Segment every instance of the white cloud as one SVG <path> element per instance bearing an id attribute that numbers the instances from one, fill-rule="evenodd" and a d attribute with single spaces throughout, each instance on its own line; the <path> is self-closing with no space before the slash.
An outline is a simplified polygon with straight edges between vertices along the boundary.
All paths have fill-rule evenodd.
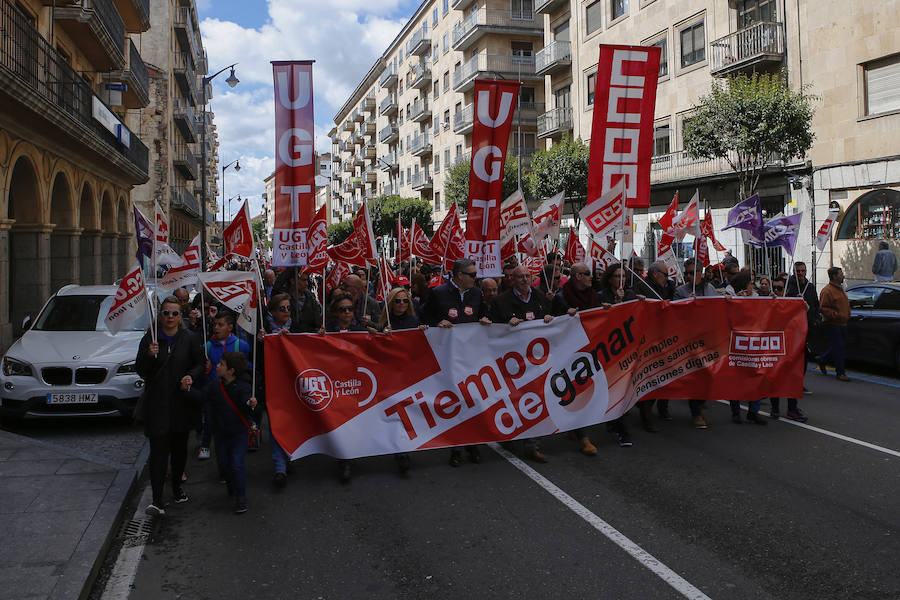
<path id="1" fill-rule="evenodd" d="M 408 5 L 408 0 L 270 0 L 267 5 L 269 19 L 259 28 L 246 28 L 233 22 L 207 17 L 200 25 L 212 72 L 237 61 L 236 73 L 241 83 L 232 90 L 224 84 L 224 75 L 214 80 L 215 92 L 209 108 L 214 112 L 218 132 L 220 161 L 225 164 L 240 157 L 242 172 L 233 175 L 229 168 L 226 190 L 229 198 L 238 194 L 259 199 L 264 189 L 263 180 L 274 170 L 274 104 L 271 60 L 315 60 L 313 75 L 316 147 L 319 152 L 329 152 L 331 147 L 327 134 L 333 126 L 334 115 L 403 26 L 408 17 L 395 18 L 391 16 Z"/>

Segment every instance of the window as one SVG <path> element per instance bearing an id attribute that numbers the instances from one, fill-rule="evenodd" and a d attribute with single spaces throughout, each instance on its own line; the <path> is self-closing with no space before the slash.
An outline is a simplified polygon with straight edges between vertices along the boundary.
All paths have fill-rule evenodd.
<path id="1" fill-rule="evenodd" d="M 440 171 L 440 154 L 436 153 L 434 157 L 434 173 L 439 173 Z"/>
<path id="2" fill-rule="evenodd" d="M 533 44 L 529 42 L 518 42 L 515 41 L 511 42 L 512 64 L 532 64 L 534 60 L 533 55 Z"/>
<path id="3" fill-rule="evenodd" d="M 439 56 L 439 45 L 436 43 L 434 43 L 432 49 L 432 61 L 433 63 L 437 61 Z"/>
<path id="4" fill-rule="evenodd" d="M 398 53 L 398 59 L 401 64 L 402 64 L 404 56 L 403 51 L 403 49 L 401 48 Z"/>
<path id="5" fill-rule="evenodd" d="M 435 210 L 441 210 L 440 197 L 440 192 L 435 192 L 434 195 L 435 206 Z"/>
<path id="6" fill-rule="evenodd" d="M 440 85 L 438 81 L 433 82 L 433 96 L 434 98 L 438 98 L 440 93 Z"/>
<path id="7" fill-rule="evenodd" d="M 450 150 L 451 149 L 447 148 L 444 151 L 444 163 L 446 167 L 449 167 L 450 163 Z"/>
<path id="8" fill-rule="evenodd" d="M 450 90 L 450 75 L 449 71 L 448 71 L 443 74 L 442 79 L 444 91 L 446 92 Z"/>
<path id="9" fill-rule="evenodd" d="M 865 105 L 865 115 L 872 115 L 900 110 L 900 53 L 890 57 L 873 61 L 864 65 Z"/>
<path id="10" fill-rule="evenodd" d="M 513 19 L 519 19 L 530 20 L 534 17 L 533 8 L 534 0 L 511 0 L 511 15 Z"/>
<path id="11" fill-rule="evenodd" d="M 883 288 L 877 287 L 863 287 L 849 290 L 847 293 L 849 304 L 851 309 L 874 309 L 877 301 L 882 292 Z"/>
<path id="12" fill-rule="evenodd" d="M 399 82 L 398 92 L 398 96 L 403 94 L 403 83 L 402 78 Z"/>
<path id="13" fill-rule="evenodd" d="M 755 23 L 763 21 L 776 21 L 776 0 L 739 0 L 737 3 L 737 11 L 738 15 L 737 24 L 739 30 L 750 26 Z"/>
<path id="14" fill-rule="evenodd" d="M 896 311 L 900 310 L 900 291 L 889 288 L 882 288 L 882 292 L 876 301 L 875 308 L 881 310 L 892 310 Z"/>
<path id="15" fill-rule="evenodd" d="M 445 32 L 442 36 L 442 45 L 443 53 L 445 54 L 449 52 L 449 34 Z"/>
<path id="16" fill-rule="evenodd" d="M 438 22 L 438 9 L 436 6 L 433 10 L 432 17 L 432 26 L 436 26 Z"/>
<path id="17" fill-rule="evenodd" d="M 840 240 L 859 239 L 900 239 L 900 192 L 889 189 L 879 189 L 868 192 L 862 196 L 848 208 L 841 221 L 836 239 Z"/>
<path id="18" fill-rule="evenodd" d="M 521 107 L 522 106 L 523 110 L 534 109 L 535 101 L 535 87 L 521 87 L 519 97 Z"/>
<path id="19" fill-rule="evenodd" d="M 657 126 L 654 129 L 654 135 L 653 156 L 659 156 L 666 155 L 671 153 L 670 138 L 670 126 L 667 124 L 663 125 Z"/>
<path id="20" fill-rule="evenodd" d="M 442 0 L 442 15 L 445 16 L 448 14 L 449 8 L 449 0 Z"/>
<path id="21" fill-rule="evenodd" d="M 610 10 L 611 20 L 614 20 L 626 14 L 628 6 L 627 0 L 610 0 Z"/>
<path id="22" fill-rule="evenodd" d="M 570 94 L 570 90 L 571 86 L 567 85 L 554 91 L 555 103 L 555 108 L 569 108 L 571 105 Z"/>
<path id="23" fill-rule="evenodd" d="M 401 170 L 399 174 L 399 185 L 402 186 L 404 185 L 404 180 L 403 171 Z"/>
<path id="24" fill-rule="evenodd" d="M 603 4 L 602 0 L 597 0 L 586 7 L 586 32 L 588 35 L 600 29 L 602 21 Z"/>
<path id="25" fill-rule="evenodd" d="M 449 127 L 450 123 L 450 110 L 446 109 L 443 114 L 443 122 L 445 125 L 445 127 Z"/>
<path id="26" fill-rule="evenodd" d="M 570 33 L 569 20 L 554 28 L 554 41 L 562 41 L 566 42 L 570 41 Z"/>
<path id="27" fill-rule="evenodd" d="M 461 158 L 462 156 L 463 147 L 462 144 L 457 144 L 456 147 L 456 155 L 457 159 Z"/>
<path id="28" fill-rule="evenodd" d="M 683 68 L 704 61 L 705 57 L 704 24 L 702 21 L 685 28 L 680 31 L 681 52 L 681 67 Z"/>
<path id="29" fill-rule="evenodd" d="M 400 109 L 398 113 L 398 125 L 402 125 L 404 121 L 403 116 L 404 113 L 403 109 Z"/>
<path id="30" fill-rule="evenodd" d="M 596 81 L 596 73 L 592 73 L 587 76 L 587 104 L 591 106 L 594 102 L 595 91 Z"/>
<path id="31" fill-rule="evenodd" d="M 652 44 L 654 46 L 660 47 L 661 50 L 660 55 L 660 63 L 658 76 L 661 77 L 668 75 L 668 71 L 667 38 L 660 39 Z"/>

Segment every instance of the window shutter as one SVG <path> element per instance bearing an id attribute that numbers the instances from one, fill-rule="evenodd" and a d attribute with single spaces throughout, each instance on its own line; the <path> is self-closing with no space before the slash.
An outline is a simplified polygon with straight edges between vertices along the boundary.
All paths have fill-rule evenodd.
<path id="1" fill-rule="evenodd" d="M 895 56 L 890 58 L 869 63 L 865 69 L 865 75 L 867 110 L 869 115 L 882 113 L 900 109 L 900 56 Z"/>

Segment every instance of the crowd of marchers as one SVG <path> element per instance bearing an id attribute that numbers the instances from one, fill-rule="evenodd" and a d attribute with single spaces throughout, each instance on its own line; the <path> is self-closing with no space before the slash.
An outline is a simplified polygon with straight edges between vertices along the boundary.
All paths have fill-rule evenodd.
<path id="1" fill-rule="evenodd" d="M 721 263 L 704 268 L 692 259 L 682 262 L 676 283 L 663 262 L 646 265 L 638 258 L 600 270 L 583 263 L 568 264 L 551 252 L 538 276 L 533 275 L 514 258 L 504 261 L 501 278 L 478 278 L 476 264 L 466 258 L 455 261 L 447 271 L 411 260 L 391 265 L 395 286 L 376 301 L 377 282 L 388 279 L 374 269 L 358 267 L 328 291 L 321 276 L 299 269 L 263 270 L 258 343 L 269 335 L 366 331 L 376 336 L 413 328 L 452 327 L 469 323 L 518 325 L 532 319 L 547 322 L 586 310 L 646 299 L 673 301 L 695 297 L 726 295 L 771 298 L 800 297 L 805 301 L 810 335 L 815 332 L 827 339 L 827 352 L 814 355 L 806 345 L 805 361 L 816 360 L 824 375 L 827 363 L 833 364 L 838 381 L 849 381 L 844 368 L 847 323 L 851 314 L 840 267 L 828 269 L 829 282 L 818 294 L 807 278 L 807 267 L 802 261 L 793 264 L 793 272 L 761 277 L 727 253 Z M 135 366 L 147 385 L 136 412 L 150 444 L 149 469 L 153 498 L 147 514 L 165 515 L 164 487 L 168 478 L 174 503 L 189 501 L 183 485 L 192 432 L 196 434 L 196 455 L 199 460 L 215 459 L 219 477 L 239 514 L 247 511 L 245 464 L 246 452 L 260 449 L 260 438 L 267 440 L 271 456 L 273 486 L 280 489 L 288 483 L 289 456 L 273 437 L 266 417 L 265 358 L 264 343 L 254 344 L 253 338 L 235 326 L 236 315 L 209 297 L 180 288 L 159 303 L 156 336 L 148 331 L 140 343 Z M 641 401 L 636 407 L 644 432 L 658 433 L 659 421 L 673 421 L 672 404 L 687 403 L 693 428 L 707 429 L 703 399 Z M 739 402 L 731 402 L 731 420 L 736 424 L 766 425 L 760 399 L 749 403 L 744 417 Z M 769 418 L 807 421 L 797 398 L 787 398 L 784 414 L 780 398 L 769 398 Z M 454 467 L 482 461 L 478 445 L 449 450 L 449 464 Z M 625 416 L 603 425 L 622 448 L 633 444 Z M 582 454 L 593 457 L 598 452 L 585 428 L 567 433 Z M 525 458 L 542 463 L 549 461 L 538 439 L 527 439 L 522 448 Z M 395 455 L 398 472 L 405 477 L 412 466 L 409 454 Z M 352 461 L 337 461 L 341 482 L 351 481 Z"/>

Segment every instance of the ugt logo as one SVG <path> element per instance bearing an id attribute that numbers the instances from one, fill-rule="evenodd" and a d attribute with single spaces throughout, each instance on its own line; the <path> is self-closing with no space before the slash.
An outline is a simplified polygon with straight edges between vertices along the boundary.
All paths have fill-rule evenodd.
<path id="1" fill-rule="evenodd" d="M 295 392 L 297 396 L 306 407 L 315 412 L 321 412 L 329 405 L 334 395 L 334 386 L 329 376 L 320 370 L 314 369 L 307 369 L 299 374 L 295 381 Z"/>

